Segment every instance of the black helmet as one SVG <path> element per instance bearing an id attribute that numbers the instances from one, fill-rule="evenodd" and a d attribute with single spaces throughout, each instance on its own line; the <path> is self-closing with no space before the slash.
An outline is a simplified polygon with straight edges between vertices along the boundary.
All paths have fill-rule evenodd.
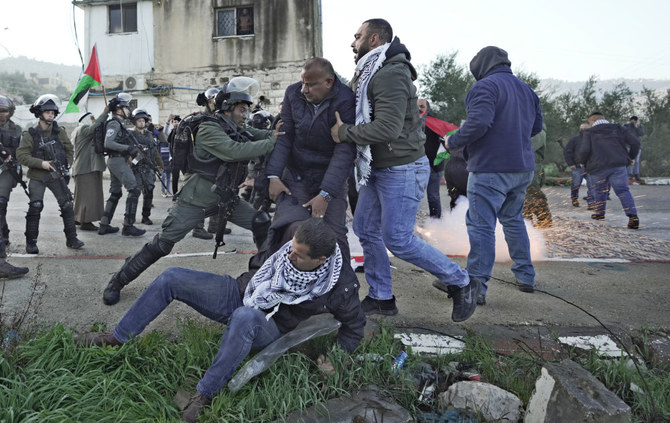
<path id="1" fill-rule="evenodd" d="M 123 92 L 120 93 L 114 98 L 109 102 L 109 109 L 113 112 L 124 107 L 130 107 L 130 101 L 132 100 L 132 96 L 127 93 Z"/>
<path id="2" fill-rule="evenodd" d="M 215 105 L 217 110 L 224 111 L 231 111 L 238 103 L 245 103 L 249 105 L 253 104 L 253 98 L 258 92 L 260 88 L 258 81 L 249 77 L 236 77 L 231 79 L 216 96 Z"/>
<path id="3" fill-rule="evenodd" d="M 137 108 L 132 113 L 132 122 L 135 123 L 137 119 L 141 119 L 141 118 L 145 119 L 145 122 L 147 122 L 149 118 L 149 116 L 147 112 L 143 109 Z"/>
<path id="4" fill-rule="evenodd" d="M 268 111 L 263 110 L 253 113 L 251 120 L 251 126 L 258 129 L 271 129 L 270 127 L 273 120 L 273 116 Z"/>
<path id="5" fill-rule="evenodd" d="M 220 90 L 217 88 L 210 88 L 203 92 L 204 93 L 199 93 L 196 99 L 196 103 L 200 106 L 206 106 L 209 100 L 213 98 L 218 94 Z"/>
<path id="6" fill-rule="evenodd" d="M 43 112 L 48 111 L 54 111 L 56 116 L 59 114 L 59 110 L 58 106 L 60 103 L 60 99 L 56 96 L 52 94 L 44 94 L 37 99 L 31 106 L 29 110 L 35 117 L 40 118 Z"/>
<path id="7" fill-rule="evenodd" d="M 7 97 L 3 95 L 0 95 L 0 106 L 3 106 L 8 108 L 9 112 L 9 117 L 10 119 L 13 115 L 15 111 L 15 106 L 12 100 Z"/>

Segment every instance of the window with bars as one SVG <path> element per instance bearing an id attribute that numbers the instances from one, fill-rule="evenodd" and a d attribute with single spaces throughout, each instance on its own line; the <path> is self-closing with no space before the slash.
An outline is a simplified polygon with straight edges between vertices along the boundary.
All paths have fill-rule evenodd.
<path id="1" fill-rule="evenodd" d="M 122 4 L 108 6 L 108 18 L 109 24 L 108 33 L 118 33 L 137 32 L 137 3 L 120 3 Z"/>
<path id="2" fill-rule="evenodd" d="M 244 7 L 220 9 L 216 10 L 216 37 L 229 37 L 249 35 L 254 35 L 254 22 L 253 7 L 249 6 Z"/>

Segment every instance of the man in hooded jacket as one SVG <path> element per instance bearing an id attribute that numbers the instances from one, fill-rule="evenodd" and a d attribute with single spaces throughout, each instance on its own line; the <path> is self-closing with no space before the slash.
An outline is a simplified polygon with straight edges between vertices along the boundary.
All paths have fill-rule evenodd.
<path id="1" fill-rule="evenodd" d="M 533 179 L 535 163 L 531 137 L 541 132 L 543 121 L 539 98 L 532 89 L 513 74 L 507 52 L 501 48 L 490 46 L 480 50 L 470 63 L 470 70 L 477 81 L 467 95 L 465 100 L 467 115 L 466 121 L 459 130 L 447 139 L 449 149 L 463 147 L 469 173 L 467 192 L 469 203 L 466 221 L 471 249 L 468 256 L 467 269 L 471 277 L 484 281 L 482 292 L 477 300 L 480 305 L 485 303 L 486 283 L 491 277 L 495 256 L 495 228 L 497 219 L 502 224 L 510 256 L 514 262 L 511 269 L 519 284 L 519 289 L 524 292 L 534 292 L 535 272 L 531 261 L 529 240 L 522 213 L 526 191 Z"/>
<path id="2" fill-rule="evenodd" d="M 382 19 L 371 19 L 364 22 L 354 36 L 353 49 L 357 66 L 351 85 L 356 94 L 356 124 L 344 124 L 337 113 L 337 123 L 330 129 L 334 141 L 354 143 L 357 147 L 357 164 L 362 180 L 353 226 L 355 234 L 359 237 L 364 252 L 366 280 L 370 286 L 368 295 L 361 303 L 364 313 L 393 315 L 398 313 L 392 289 L 390 265 L 387 248 L 397 257 L 428 271 L 439 279 L 436 283 L 453 298 L 452 320 L 459 322 L 468 319 L 475 311 L 480 284 L 437 249 L 413 234 L 417 211 L 426 189 L 430 171 L 424 148 L 425 137 L 417 104 L 417 90 L 413 83 L 417 75 L 410 61 L 410 53 L 397 37 L 393 39 L 393 32 L 389 23 Z"/>

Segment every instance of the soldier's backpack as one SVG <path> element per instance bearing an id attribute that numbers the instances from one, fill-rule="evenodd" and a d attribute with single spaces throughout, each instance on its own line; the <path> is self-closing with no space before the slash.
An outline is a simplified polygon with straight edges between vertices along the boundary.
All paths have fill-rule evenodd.
<path id="1" fill-rule="evenodd" d="M 173 129 L 168 138 L 168 142 L 172 159 L 172 164 L 173 176 L 178 171 L 184 174 L 190 173 L 188 158 L 193 148 L 195 140 L 200 124 L 206 120 L 214 119 L 201 112 L 196 112 L 188 115 L 182 119 L 177 127 Z"/>
<path id="2" fill-rule="evenodd" d="M 104 154 L 106 153 L 104 145 L 105 141 L 106 133 L 106 122 L 96 126 L 94 130 L 94 136 L 93 141 L 95 153 L 100 154 Z"/>

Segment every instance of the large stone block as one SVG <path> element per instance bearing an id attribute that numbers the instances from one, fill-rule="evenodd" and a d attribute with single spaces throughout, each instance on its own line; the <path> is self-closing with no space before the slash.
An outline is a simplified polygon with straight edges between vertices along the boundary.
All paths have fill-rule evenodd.
<path id="1" fill-rule="evenodd" d="M 524 423 L 552 423 L 575 422 L 612 423 L 626 423 L 630 421 L 631 415 L 630 407 L 581 366 L 570 360 L 565 360 L 560 363 L 547 363 L 542 369 L 540 378 L 536 382 L 536 386 L 527 408 Z"/>

